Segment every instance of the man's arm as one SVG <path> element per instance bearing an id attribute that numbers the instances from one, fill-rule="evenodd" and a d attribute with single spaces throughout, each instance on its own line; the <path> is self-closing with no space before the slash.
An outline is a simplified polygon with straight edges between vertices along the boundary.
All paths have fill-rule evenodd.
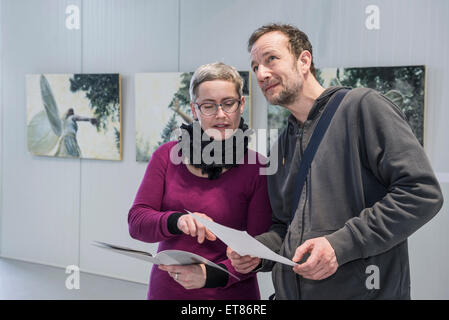
<path id="1" fill-rule="evenodd" d="M 371 91 L 364 95 L 361 101 L 359 117 L 361 130 L 360 139 L 361 148 L 365 153 L 362 157 L 373 174 L 388 190 L 386 195 L 372 206 L 361 211 L 359 215 L 347 221 L 344 227 L 326 237 L 334 249 L 340 265 L 359 258 L 364 258 L 385 252 L 406 239 L 434 216 L 440 209 L 443 203 L 443 199 L 440 187 L 425 153 L 399 109 L 390 101 L 375 91 Z"/>

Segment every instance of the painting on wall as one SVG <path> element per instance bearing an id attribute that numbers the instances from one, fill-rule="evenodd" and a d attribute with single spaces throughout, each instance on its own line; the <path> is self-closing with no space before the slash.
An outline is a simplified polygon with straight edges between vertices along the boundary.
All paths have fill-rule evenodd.
<path id="1" fill-rule="evenodd" d="M 136 161 L 141 161 L 148 162 L 153 152 L 161 145 L 175 139 L 174 130 L 179 127 L 184 123 L 189 124 L 194 120 L 190 108 L 190 99 L 189 90 L 190 82 L 193 72 L 187 72 L 181 73 L 177 72 L 175 73 L 141 73 L 135 75 L 135 99 L 136 133 Z M 239 72 L 244 80 L 243 96 L 245 96 L 246 105 L 245 110 L 242 116 L 247 124 L 251 127 L 250 73 L 246 71 Z"/>
<path id="2" fill-rule="evenodd" d="M 417 66 L 370 67 L 358 68 L 329 68 L 317 69 L 316 73 L 318 82 L 325 88 L 333 86 L 365 87 L 374 89 L 380 92 L 396 104 L 402 111 L 405 115 L 415 135 L 421 144 L 424 145 L 424 110 L 425 88 L 425 66 L 419 65 Z M 268 129 L 282 129 L 286 127 L 287 123 L 287 117 L 291 114 L 288 110 L 279 106 L 268 105 Z"/>
<path id="3" fill-rule="evenodd" d="M 26 76 L 27 131 L 27 144 L 29 152 L 34 155 L 73 158 L 82 158 L 108 160 L 121 160 L 121 115 L 120 74 L 35 74 Z"/>

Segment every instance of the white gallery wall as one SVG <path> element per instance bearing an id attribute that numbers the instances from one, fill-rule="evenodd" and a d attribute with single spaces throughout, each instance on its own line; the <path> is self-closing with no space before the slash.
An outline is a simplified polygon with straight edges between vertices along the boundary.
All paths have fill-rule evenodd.
<path id="1" fill-rule="evenodd" d="M 444 0 L 359 0 L 302 0 L 278 1 L 256 0 L 39 0 L 0 0 L 0 73 L 0 178 L 0 256 L 62 267 L 77 265 L 84 271 L 144 283 L 148 282 L 149 266 L 143 262 L 109 253 L 91 245 L 93 239 L 156 252 L 157 245 L 141 243 L 130 238 L 127 223 L 127 214 L 146 168 L 146 163 L 136 163 L 135 155 L 134 74 L 144 72 L 165 72 L 192 71 L 201 64 L 219 60 L 235 66 L 240 70 L 249 70 L 249 58 L 246 48 L 247 39 L 255 28 L 269 22 L 285 22 L 295 24 L 308 34 L 313 45 L 315 64 L 319 67 L 348 67 L 426 65 L 425 149 L 440 179 L 446 202 L 440 213 L 429 223 L 411 237 L 409 244 L 413 299 L 449 299 L 449 250 L 449 233 L 445 230 L 449 224 L 449 160 L 448 130 L 449 110 L 445 105 L 449 98 L 449 2 Z M 25 75 L 35 73 L 120 73 L 122 77 L 122 161 L 82 160 L 32 156 L 26 149 Z M 266 128 L 266 103 L 254 80 L 252 90 L 253 127 Z M 80 30 L 66 29 L 66 7 L 74 4 L 81 9 Z M 380 12 L 380 30 L 368 30 L 365 26 L 367 5 L 378 5 Z M 270 274 L 264 274 L 260 276 L 262 297 L 266 298 L 273 292 Z"/>

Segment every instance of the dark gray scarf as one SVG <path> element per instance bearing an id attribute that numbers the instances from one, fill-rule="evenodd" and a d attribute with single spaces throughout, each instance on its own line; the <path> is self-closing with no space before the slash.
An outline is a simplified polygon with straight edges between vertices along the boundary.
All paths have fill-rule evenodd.
<path id="1" fill-rule="evenodd" d="M 182 134 L 179 136 L 178 141 L 183 157 L 187 159 L 189 164 L 191 164 L 196 168 L 201 168 L 203 174 L 208 174 L 208 179 L 213 180 L 219 178 L 223 168 L 229 169 L 238 165 L 238 163 L 247 152 L 249 139 L 248 136 L 243 134 L 248 130 L 250 130 L 241 117 L 238 129 L 232 136 L 225 140 L 215 140 L 205 134 L 198 121 L 194 121 L 193 123 L 188 125 L 184 124 L 181 125 Z M 202 136 L 209 139 L 202 141 Z"/>

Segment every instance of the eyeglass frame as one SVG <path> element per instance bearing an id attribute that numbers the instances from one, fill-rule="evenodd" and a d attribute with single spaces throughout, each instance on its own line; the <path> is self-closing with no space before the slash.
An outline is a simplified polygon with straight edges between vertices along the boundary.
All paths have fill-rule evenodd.
<path id="1" fill-rule="evenodd" d="M 199 110 L 202 115 L 207 117 L 216 115 L 218 112 L 218 108 L 221 107 L 222 111 L 227 114 L 231 114 L 237 112 L 237 111 L 241 105 L 242 102 L 241 97 L 237 99 L 233 98 L 232 100 L 236 101 L 234 103 L 234 104 L 237 103 L 239 103 L 238 104 L 237 108 L 233 111 L 229 112 L 224 110 L 223 105 L 224 102 L 220 103 L 208 102 L 206 102 L 199 104 L 196 102 L 193 104 L 197 106 Z M 211 104 L 215 106 L 215 112 L 212 114 L 204 114 L 202 110 L 201 111 L 201 106 L 205 105 L 206 104 Z"/>

